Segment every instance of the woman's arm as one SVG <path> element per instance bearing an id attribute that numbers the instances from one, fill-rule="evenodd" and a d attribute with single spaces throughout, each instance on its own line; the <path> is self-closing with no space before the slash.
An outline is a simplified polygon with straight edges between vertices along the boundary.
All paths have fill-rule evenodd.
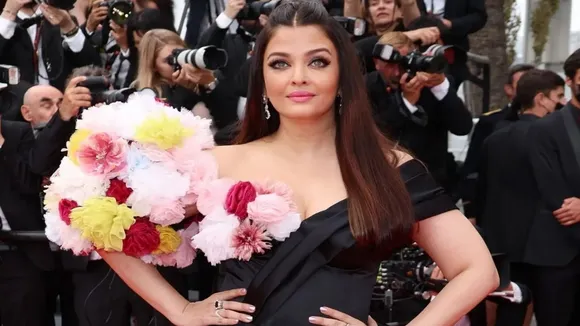
<path id="1" fill-rule="evenodd" d="M 169 319 L 172 323 L 176 324 L 180 319 L 189 301 L 183 297 L 164 279 L 153 265 L 148 265 L 139 259 L 128 256 L 122 253 L 113 252 L 99 251 L 98 253 L 121 278 L 125 283 L 154 308 Z"/>
<path id="2" fill-rule="evenodd" d="M 251 313 L 256 310 L 252 305 L 227 300 L 246 295 L 245 289 L 236 289 L 217 293 L 200 302 L 191 303 L 183 297 L 162 277 L 154 266 L 145 263 L 139 259 L 127 256 L 121 253 L 98 251 L 101 256 L 131 289 L 158 311 L 170 320 L 172 324 L 180 326 L 231 325 L 235 325 L 242 320 L 248 322 L 252 321 L 252 316 L 239 312 Z M 217 308 L 220 301 L 221 308 Z"/>
<path id="3" fill-rule="evenodd" d="M 450 281 L 447 285 L 427 307 L 408 325 L 412 326 L 435 325 L 452 325 L 465 315 L 486 297 L 491 292 L 496 289 L 499 283 L 499 276 L 487 247 L 478 233 L 465 217 L 459 211 L 454 210 L 420 221 L 413 239 L 422 247 L 437 264 Z"/>
<path id="4" fill-rule="evenodd" d="M 416 0 L 404 0 L 400 2 L 402 3 L 400 8 L 404 26 L 407 27 L 414 20 L 420 17 L 421 13 L 417 5 Z"/>

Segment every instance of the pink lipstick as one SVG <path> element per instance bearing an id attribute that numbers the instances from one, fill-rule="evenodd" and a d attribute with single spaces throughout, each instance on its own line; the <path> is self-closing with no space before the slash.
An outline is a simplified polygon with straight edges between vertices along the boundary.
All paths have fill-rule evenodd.
<path id="1" fill-rule="evenodd" d="M 286 96 L 291 100 L 298 103 L 303 103 L 308 101 L 313 98 L 315 94 L 305 91 L 295 91 Z"/>

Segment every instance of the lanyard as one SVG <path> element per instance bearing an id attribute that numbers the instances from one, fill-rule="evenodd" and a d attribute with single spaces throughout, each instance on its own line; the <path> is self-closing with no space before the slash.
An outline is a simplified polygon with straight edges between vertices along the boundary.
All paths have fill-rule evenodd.
<path id="1" fill-rule="evenodd" d="M 33 63 L 34 65 L 35 79 L 38 84 L 39 74 L 39 60 L 42 58 L 39 58 L 38 54 L 40 42 L 42 21 L 41 23 L 37 24 L 36 31 L 35 39 L 33 45 Z"/>

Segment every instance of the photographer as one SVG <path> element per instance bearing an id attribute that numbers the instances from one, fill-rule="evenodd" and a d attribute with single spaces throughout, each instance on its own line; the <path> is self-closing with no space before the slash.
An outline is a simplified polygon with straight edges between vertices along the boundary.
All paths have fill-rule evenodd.
<path id="1" fill-rule="evenodd" d="M 428 73 L 419 71 L 409 80 L 409 73 L 413 74 L 416 67 L 408 67 L 410 71 L 405 71 L 401 64 L 406 61 L 411 54 L 416 56 L 421 54 L 411 52 L 415 50 L 414 45 L 410 39 L 402 33 L 398 32 L 383 34 L 378 44 L 390 47 L 397 52 L 400 59 L 395 62 L 389 62 L 376 58 L 375 63 L 377 71 L 367 75 L 367 89 L 375 111 L 376 121 L 380 129 L 387 135 L 412 152 L 422 161 L 426 164 L 438 183 L 447 189 L 451 189 L 450 178 L 447 165 L 448 132 L 458 135 L 465 135 L 470 132 L 472 125 L 471 115 L 457 95 L 455 89 L 451 87 L 449 80 L 443 73 Z M 423 58 L 424 62 L 435 62 L 428 58 Z M 420 59 L 413 59 L 416 63 Z"/>
<path id="2" fill-rule="evenodd" d="M 61 90 L 64 88 L 64 79 L 73 68 L 90 64 L 99 64 L 98 54 L 86 39 L 67 10 L 61 9 L 44 4 L 39 5 L 29 0 L 8 0 L 0 17 L 0 62 L 16 66 L 20 69 L 21 79 L 33 84 L 49 84 Z"/>
<path id="3" fill-rule="evenodd" d="M 149 88 L 153 89 L 173 107 L 191 110 L 196 104 L 203 102 L 210 111 L 215 126 L 219 129 L 237 120 L 236 108 L 237 100 L 225 86 L 216 77 L 216 72 L 195 67 L 191 64 L 178 64 L 176 50 L 180 53 L 185 49 L 184 41 L 175 33 L 167 30 L 157 29 L 148 32 L 143 36 L 139 47 L 140 55 L 138 72 L 134 85 L 137 89 Z"/>

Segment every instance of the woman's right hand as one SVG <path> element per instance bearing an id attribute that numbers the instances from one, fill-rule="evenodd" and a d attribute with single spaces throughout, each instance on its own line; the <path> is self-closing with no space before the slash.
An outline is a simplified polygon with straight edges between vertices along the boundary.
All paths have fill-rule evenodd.
<path id="1" fill-rule="evenodd" d="M 108 12 L 108 7 L 100 5 L 106 1 L 102 0 L 93 0 L 91 6 L 91 11 L 87 19 L 86 28 L 87 32 L 92 33 L 96 31 L 98 27 L 105 18 L 107 18 Z"/>
<path id="2" fill-rule="evenodd" d="M 256 309 L 251 305 L 229 300 L 246 295 L 246 289 L 235 289 L 232 290 L 216 293 L 202 301 L 190 303 L 186 306 L 178 319 L 174 324 L 181 326 L 195 326 L 218 325 L 237 325 L 239 321 L 250 322 L 254 319 L 248 313 L 253 313 Z"/>

